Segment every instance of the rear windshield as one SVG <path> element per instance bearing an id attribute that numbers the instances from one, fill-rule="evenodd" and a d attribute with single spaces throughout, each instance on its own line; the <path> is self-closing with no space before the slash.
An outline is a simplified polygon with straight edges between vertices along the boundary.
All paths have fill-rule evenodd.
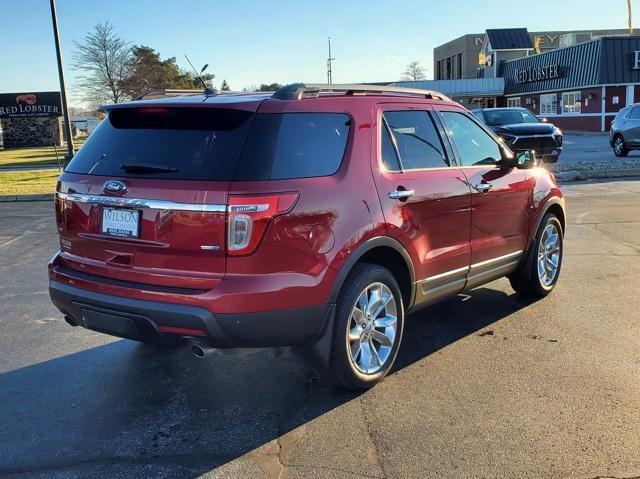
<path id="1" fill-rule="evenodd" d="M 113 110 L 86 142 L 66 168 L 68 172 L 96 175 L 126 177 L 146 177 L 191 180 L 262 180 L 312 177 L 333 175 L 339 168 L 346 148 L 350 122 L 348 115 L 336 113 L 257 114 L 250 112 L 227 109 L 168 108 L 148 107 L 133 109 Z"/>
<path id="2" fill-rule="evenodd" d="M 175 179 L 231 180 L 254 113 L 230 109 L 162 108 L 148 108 L 113 110 L 88 139 L 66 168 L 67 172 L 97 175 L 127 177 L 136 176 Z"/>

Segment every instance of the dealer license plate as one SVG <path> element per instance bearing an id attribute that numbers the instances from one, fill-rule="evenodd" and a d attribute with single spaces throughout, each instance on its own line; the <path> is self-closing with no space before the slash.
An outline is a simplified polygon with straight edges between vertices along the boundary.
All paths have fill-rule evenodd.
<path id="1" fill-rule="evenodd" d="M 102 219 L 102 234 L 119 237 L 130 238 L 139 238 L 139 229 L 140 211 L 127 209 L 115 208 L 104 208 Z"/>

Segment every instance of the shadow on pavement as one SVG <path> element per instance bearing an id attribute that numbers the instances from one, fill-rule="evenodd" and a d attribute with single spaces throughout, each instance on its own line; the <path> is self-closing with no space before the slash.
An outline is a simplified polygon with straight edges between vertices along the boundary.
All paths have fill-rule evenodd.
<path id="1" fill-rule="evenodd" d="M 98 474 L 112 475 L 118 470 L 125 474 L 139 467 L 148 475 L 195 477 L 249 452 L 357 397 L 356 393 L 337 390 L 323 383 L 310 380 L 310 369 L 288 350 L 263 350 L 244 357 L 210 356 L 203 360 L 196 359 L 184 348 L 164 351 L 125 340 L 118 341 L 2 374 L 0 382 L 0 475 L 13 473 L 31 475 L 79 473 L 83 476 Z M 396 370 L 409 366 L 465 336 L 472 334 L 531 304 L 518 297 L 495 290 L 482 288 L 423 310 L 409 317 Z"/>

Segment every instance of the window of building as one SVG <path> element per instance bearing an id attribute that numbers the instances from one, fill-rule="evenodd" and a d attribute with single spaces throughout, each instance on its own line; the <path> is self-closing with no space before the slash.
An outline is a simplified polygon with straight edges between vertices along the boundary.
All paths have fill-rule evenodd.
<path id="1" fill-rule="evenodd" d="M 540 96 L 540 115 L 557 114 L 557 94 L 545 94 Z"/>
<path id="2" fill-rule="evenodd" d="M 424 111 L 389 111 L 384 113 L 384 118 L 395 141 L 403 170 L 407 170 L 442 167 L 448 166 L 441 140 L 438 133 L 428 112 Z M 385 139 L 383 134 L 383 160 L 387 168 L 393 169 L 393 160 L 390 156 L 389 145 L 385 146 Z M 385 159 L 385 149 L 389 152 Z"/>
<path id="3" fill-rule="evenodd" d="M 520 107 L 521 105 L 521 99 L 520 97 L 517 97 L 513 98 L 508 98 L 507 101 L 507 107 Z"/>
<path id="4" fill-rule="evenodd" d="M 573 92 L 566 92 L 562 93 L 562 112 L 571 114 L 572 113 L 581 113 L 581 91 L 575 91 Z"/>

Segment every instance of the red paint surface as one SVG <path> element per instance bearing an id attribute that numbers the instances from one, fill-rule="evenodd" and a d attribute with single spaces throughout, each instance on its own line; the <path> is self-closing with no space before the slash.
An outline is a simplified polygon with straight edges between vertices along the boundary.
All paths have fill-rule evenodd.
<path id="1" fill-rule="evenodd" d="M 269 218 L 253 253 L 243 256 L 230 256 L 225 253 L 227 214 L 142 210 L 141 237 L 137 240 L 111 239 L 100 234 L 101 206 L 56 201 L 58 228 L 65 247 L 50 263 L 50 278 L 93 291 L 134 298 L 202 306 L 216 313 L 242 313 L 295 308 L 326 303 L 340 269 L 359 245 L 371 238 L 390 235 L 403 245 L 413 262 L 418 280 L 528 247 L 536 217 L 547 198 L 562 196 L 547 170 L 523 170 L 494 167 L 436 169 L 394 174 L 380 169 L 378 136 L 380 107 L 392 102 L 395 109 L 455 107 L 453 103 L 395 96 L 371 95 L 356 97 L 339 95 L 294 101 L 268 100 L 260 105 L 259 112 L 345 112 L 353 118 L 343 163 L 335 175 L 327 177 L 270 181 L 236 182 L 184 181 L 118 178 L 127 184 L 126 197 L 149 199 L 164 199 L 178 202 L 227 204 L 230 197 L 298 192 L 299 196 L 291 211 Z M 207 290 L 202 294 L 187 295 L 130 288 L 69 277 L 59 270 L 59 266 L 114 279 L 157 285 Z M 57 190 L 101 195 L 104 182 L 112 178 L 63 173 Z M 401 186 L 417 193 L 405 203 L 388 199 L 386 193 Z M 485 180 L 495 185 L 489 194 L 472 193 L 468 183 Z M 125 254 L 131 261 L 126 267 L 108 262 L 114 255 Z M 219 251 L 202 251 L 201 245 L 218 245 Z"/>

